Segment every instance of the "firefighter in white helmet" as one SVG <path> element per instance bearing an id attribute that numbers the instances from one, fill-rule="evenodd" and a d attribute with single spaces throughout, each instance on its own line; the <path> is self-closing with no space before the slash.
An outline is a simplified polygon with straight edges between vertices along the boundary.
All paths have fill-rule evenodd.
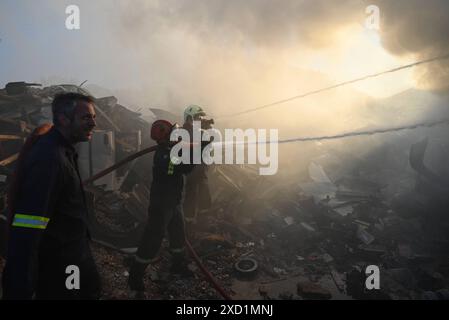
<path id="1" fill-rule="evenodd" d="M 206 212 L 211 206 L 211 198 L 207 173 L 207 165 L 201 164 L 196 166 L 186 180 L 184 205 L 183 205 L 186 222 L 195 222 L 198 214 L 202 212 Z M 189 131 L 191 137 L 193 137 L 193 121 L 201 121 L 201 130 L 205 130 L 211 128 L 214 122 L 213 119 L 208 119 L 204 110 L 199 105 L 189 105 L 184 112 L 184 121 L 183 128 Z"/>

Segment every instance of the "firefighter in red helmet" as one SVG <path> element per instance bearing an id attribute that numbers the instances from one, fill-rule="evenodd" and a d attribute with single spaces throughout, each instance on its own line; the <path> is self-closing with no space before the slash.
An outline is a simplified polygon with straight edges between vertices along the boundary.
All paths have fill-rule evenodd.
<path id="1" fill-rule="evenodd" d="M 156 256 L 159 250 L 166 231 L 168 234 L 172 259 L 171 272 L 185 276 L 191 276 L 191 272 L 187 267 L 187 261 L 185 251 L 185 239 L 184 220 L 182 208 L 182 197 L 184 182 L 184 175 L 192 171 L 193 165 L 189 164 L 175 164 L 170 155 L 171 147 L 175 144 L 170 139 L 170 134 L 176 126 L 165 120 L 158 120 L 153 123 L 151 130 L 151 138 L 157 142 L 158 146 L 154 154 L 153 169 L 153 180 L 151 185 L 148 221 L 134 260 L 130 268 L 129 285 L 133 298 L 143 298 L 144 284 L 143 278 L 146 268 Z"/>

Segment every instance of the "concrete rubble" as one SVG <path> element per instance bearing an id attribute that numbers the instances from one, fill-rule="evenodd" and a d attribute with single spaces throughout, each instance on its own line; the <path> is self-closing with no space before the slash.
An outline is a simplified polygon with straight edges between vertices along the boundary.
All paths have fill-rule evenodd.
<path id="1" fill-rule="evenodd" d="M 215 165 L 208 170 L 213 203 L 208 212 L 200 212 L 196 223 L 187 224 L 188 237 L 204 264 L 231 296 L 243 299 L 419 299 L 441 300 L 449 298 L 449 231 L 448 200 L 442 195 L 448 190 L 449 182 L 427 167 L 423 161 L 428 141 L 422 140 L 406 146 L 407 162 L 381 168 L 368 160 L 359 160 L 355 170 L 341 171 L 338 164 L 346 161 L 333 145 L 322 144 L 315 149 L 315 156 L 298 177 L 281 182 L 268 176 L 260 176 L 255 165 Z M 126 299 L 127 264 L 136 247 L 146 218 L 151 178 L 151 155 L 120 169 L 110 178 L 87 188 L 93 213 L 94 253 L 105 283 L 104 299 Z M 14 164 L 14 156 L 19 150 L 24 138 L 33 128 L 49 119 L 49 104 L 54 93 L 68 91 L 85 91 L 77 86 L 63 85 L 42 88 L 23 83 L 14 83 L 0 90 L 0 197 L 2 235 L 6 221 L 5 202 L 7 184 Z M 148 136 L 150 124 L 120 104 L 115 97 L 97 98 L 99 133 L 112 132 L 114 151 L 113 162 L 152 144 Z M 147 272 L 147 299 L 220 299 L 218 295 L 206 281 L 193 262 L 189 265 L 195 273 L 194 279 L 180 279 L 168 274 L 169 254 L 163 249 L 159 258 Z M 381 270 L 379 291 L 365 288 L 366 268 L 374 264 Z M 257 261 L 257 269 L 249 278 L 241 277 L 241 270 L 236 270 L 236 262 L 245 257 Z M 407 176 L 399 171 L 401 167 L 408 166 Z M 406 179 L 407 188 L 402 189 L 391 184 L 401 185 Z M 386 177 L 395 183 L 385 184 Z"/>

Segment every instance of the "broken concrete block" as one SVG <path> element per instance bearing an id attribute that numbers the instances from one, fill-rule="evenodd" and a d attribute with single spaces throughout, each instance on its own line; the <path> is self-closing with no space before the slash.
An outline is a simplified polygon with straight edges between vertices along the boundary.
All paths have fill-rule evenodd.
<path id="1" fill-rule="evenodd" d="M 384 255 L 387 251 L 387 250 L 384 246 L 378 245 L 362 245 L 358 246 L 358 249 L 362 251 L 362 252 L 371 256 L 379 256 Z"/>
<path id="2" fill-rule="evenodd" d="M 289 226 L 295 223 L 294 218 L 290 216 L 288 216 L 284 218 L 285 223 Z"/>
<path id="3" fill-rule="evenodd" d="M 344 206 L 335 208 L 332 209 L 340 215 L 344 217 L 345 217 L 353 212 L 353 207 L 350 205 L 346 205 L 348 206 Z"/>
<path id="4" fill-rule="evenodd" d="M 288 274 L 285 269 L 280 268 L 276 267 L 273 267 L 273 271 L 278 275 L 286 275 Z"/>
<path id="5" fill-rule="evenodd" d="M 302 227 L 303 227 L 307 230 L 311 232 L 315 232 L 316 231 L 313 227 L 308 224 L 304 222 L 302 222 L 300 223 Z"/>
<path id="6" fill-rule="evenodd" d="M 330 255 L 327 253 L 326 253 L 321 256 L 321 257 L 324 262 L 329 263 L 335 260 L 334 259 L 331 255 Z"/>
<path id="7" fill-rule="evenodd" d="M 335 284 L 340 291 L 340 292 L 344 292 L 346 286 L 344 276 L 337 271 L 334 267 L 331 267 L 331 273 L 332 279 L 333 279 Z"/>
<path id="8" fill-rule="evenodd" d="M 264 297 L 268 295 L 268 290 L 266 286 L 263 285 L 259 286 L 259 287 L 258 291 L 261 296 Z"/>
<path id="9" fill-rule="evenodd" d="M 375 239 L 375 237 L 373 236 L 364 229 L 363 227 L 359 226 L 358 227 L 357 232 L 357 236 L 364 244 L 368 245 L 372 243 Z"/>
<path id="10" fill-rule="evenodd" d="M 298 295 L 299 295 L 307 299 L 329 299 L 333 296 L 332 295 L 328 290 L 319 285 L 309 281 L 302 281 L 297 283 L 297 289 Z"/>
<path id="11" fill-rule="evenodd" d="M 407 259 L 412 258 L 413 254 L 412 250 L 410 246 L 405 244 L 398 244 L 398 252 L 399 256 L 400 256 Z"/>

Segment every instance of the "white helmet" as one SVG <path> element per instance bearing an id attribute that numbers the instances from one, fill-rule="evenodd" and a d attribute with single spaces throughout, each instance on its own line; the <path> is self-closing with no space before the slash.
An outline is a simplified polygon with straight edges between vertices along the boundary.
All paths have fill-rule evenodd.
<path id="1" fill-rule="evenodd" d="M 196 105 L 191 105 L 187 107 L 184 112 L 184 122 L 186 122 L 188 117 L 190 116 L 193 120 L 195 117 L 195 116 L 202 115 L 200 116 L 205 116 L 206 114 L 202 108 L 200 106 Z"/>

